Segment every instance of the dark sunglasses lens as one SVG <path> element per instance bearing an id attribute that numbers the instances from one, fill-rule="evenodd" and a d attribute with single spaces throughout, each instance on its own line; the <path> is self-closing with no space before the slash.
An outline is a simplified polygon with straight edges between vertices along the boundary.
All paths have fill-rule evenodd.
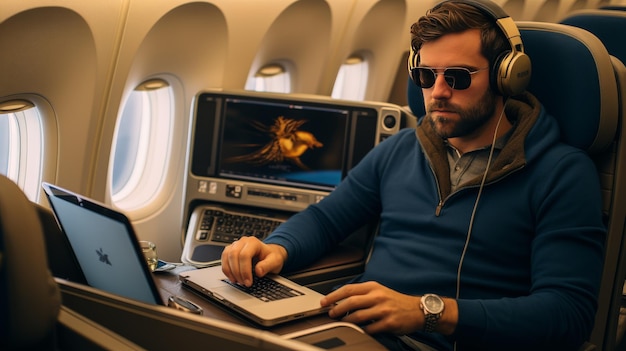
<path id="1" fill-rule="evenodd" d="M 454 89 L 459 90 L 463 90 L 468 88 L 471 84 L 471 76 L 469 71 L 464 69 L 458 68 L 452 68 L 444 70 L 444 76 L 448 85 Z"/>
<path id="2" fill-rule="evenodd" d="M 429 88 L 433 86 L 435 82 L 436 78 L 435 73 L 429 68 L 418 67 L 411 70 L 412 79 L 416 85 L 422 88 Z"/>

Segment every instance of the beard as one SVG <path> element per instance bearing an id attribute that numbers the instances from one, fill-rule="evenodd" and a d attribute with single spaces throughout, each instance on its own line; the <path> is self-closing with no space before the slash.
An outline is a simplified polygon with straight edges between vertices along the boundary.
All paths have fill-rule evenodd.
<path id="1" fill-rule="evenodd" d="M 427 107 L 427 113 L 426 117 L 437 134 L 444 139 L 468 136 L 476 132 L 488 122 L 494 114 L 496 106 L 496 95 L 488 88 L 483 95 L 474 104 L 464 108 L 454 104 L 450 104 L 447 100 L 436 100 Z M 458 120 L 438 115 L 436 111 L 441 109 L 458 114 Z"/>

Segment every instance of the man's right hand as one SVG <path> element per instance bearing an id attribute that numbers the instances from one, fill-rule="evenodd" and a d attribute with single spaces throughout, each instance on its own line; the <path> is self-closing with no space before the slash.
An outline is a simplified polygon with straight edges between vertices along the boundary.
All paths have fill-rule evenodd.
<path id="1" fill-rule="evenodd" d="M 282 270 L 283 265 L 287 258 L 287 252 L 285 248 L 279 245 L 271 244 L 266 244 L 255 237 L 242 237 L 225 248 L 221 256 L 222 268 L 223 272 L 228 278 L 232 282 L 250 287 L 253 281 L 253 268 L 255 276 L 262 277 L 269 273 L 278 273 Z M 257 262 L 254 266 L 252 262 Z"/>

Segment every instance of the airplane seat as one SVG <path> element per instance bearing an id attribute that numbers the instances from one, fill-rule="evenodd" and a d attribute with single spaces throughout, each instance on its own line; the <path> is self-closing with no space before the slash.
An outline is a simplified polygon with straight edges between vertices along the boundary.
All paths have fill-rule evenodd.
<path id="1" fill-rule="evenodd" d="M 60 293 L 48 268 L 46 250 L 44 244 L 42 228 L 35 208 L 18 186 L 7 177 L 0 175 L 0 324 L 0 349 L 53 349 L 53 337 L 55 325 L 61 304 Z"/>
<path id="2" fill-rule="evenodd" d="M 605 46 L 610 54 L 614 57 L 613 63 L 622 95 L 621 99 L 622 103 L 626 102 L 626 82 L 626 73 L 624 73 L 624 62 L 626 62 L 626 43 L 624 42 L 622 33 L 626 30 L 626 11 L 626 7 L 621 7 L 621 11 L 616 8 L 607 8 L 609 7 L 596 10 L 589 9 L 576 11 L 569 14 L 562 19 L 560 23 L 577 27 L 587 30 L 599 38 Z M 618 320 L 616 344 L 620 344 L 626 330 L 626 304 L 622 303 Z M 626 282 L 624 282 L 622 292 L 622 300 L 626 300 Z M 610 156 L 607 163 L 611 161 Z M 622 110 L 622 114 L 626 113 Z"/>
<path id="3" fill-rule="evenodd" d="M 542 22 L 520 21 L 518 25 L 525 48 L 532 62 L 532 77 L 527 90 L 536 96 L 559 124 L 564 142 L 587 151 L 597 165 L 602 187 L 604 204 L 603 211 L 607 225 L 605 264 L 599 294 L 597 315 L 590 341 L 581 346 L 581 350 L 610 349 L 602 347 L 615 342 L 616 328 L 622 289 L 623 273 L 615 274 L 623 258 L 622 241 L 626 208 L 626 193 L 618 179 L 626 179 L 622 163 L 626 156 L 626 151 L 620 142 L 624 127 L 620 108 L 624 100 L 620 99 L 614 64 L 620 62 L 612 57 L 599 39 L 588 31 L 562 24 Z M 423 98 L 420 90 L 409 79 L 409 105 L 417 117 L 424 114 Z"/>
<path id="4" fill-rule="evenodd" d="M 616 147 L 621 139 L 623 125 L 622 104 L 619 77 L 625 77 L 622 72 L 616 75 L 620 62 L 611 56 L 601 40 L 586 30 L 562 24 L 535 22 L 517 22 L 526 50 L 532 61 L 532 75 L 528 90 L 540 100 L 550 114 L 558 120 L 564 142 L 587 151 L 596 164 L 601 182 L 605 220 L 607 227 L 605 264 L 598 297 L 598 310 L 590 339 L 583 349 L 612 349 L 607 347 L 615 342 L 616 330 L 622 287 L 621 279 L 615 274 L 622 256 L 621 249 L 626 211 L 623 186 L 618 182 L 623 172 L 621 164 L 625 152 Z"/>
<path id="5" fill-rule="evenodd" d="M 410 77 L 408 77 L 407 82 L 408 105 L 410 110 L 418 119 L 424 116 L 426 112 L 425 108 L 423 96 L 421 88 L 414 83 Z"/>

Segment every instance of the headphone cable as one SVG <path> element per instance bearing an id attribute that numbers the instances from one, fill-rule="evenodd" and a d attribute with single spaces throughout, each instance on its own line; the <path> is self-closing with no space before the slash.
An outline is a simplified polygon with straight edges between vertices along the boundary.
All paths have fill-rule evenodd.
<path id="1" fill-rule="evenodd" d="M 492 145 L 491 145 L 486 167 L 480 184 L 478 192 L 472 211 L 469 224 L 465 243 L 462 252 L 457 271 L 456 294 L 455 298 L 459 300 L 460 294 L 460 282 L 462 266 L 464 261 L 465 255 L 467 251 L 473 227 L 473 225 L 477 208 L 486 180 L 489 168 L 491 164 L 497 138 L 498 131 L 501 122 L 504 115 L 506 105 L 508 101 L 508 98 L 506 98 L 503 105 L 502 110 L 498 119 L 493 136 Z"/>

